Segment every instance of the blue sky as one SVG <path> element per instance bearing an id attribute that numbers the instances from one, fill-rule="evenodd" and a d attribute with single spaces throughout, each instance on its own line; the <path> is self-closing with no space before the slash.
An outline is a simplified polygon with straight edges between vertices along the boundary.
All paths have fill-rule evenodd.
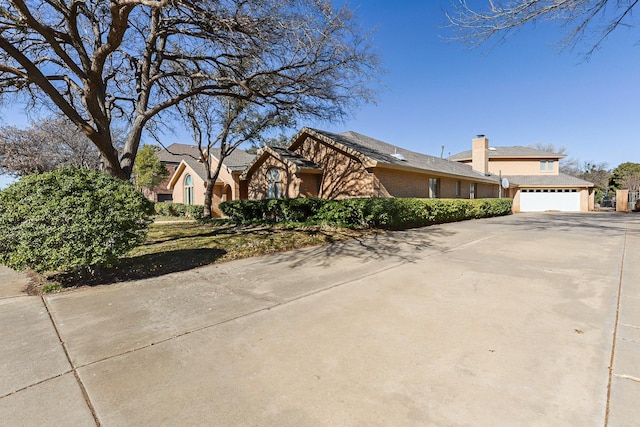
<path id="1" fill-rule="evenodd" d="M 355 112 L 346 123 L 308 123 L 309 126 L 340 132 L 351 130 L 418 152 L 439 156 L 443 144 L 445 156 L 469 149 L 472 138 L 477 134 L 486 134 L 494 146 L 548 143 L 566 147 L 568 155 L 583 161 L 606 162 L 612 168 L 625 161 L 640 162 L 638 148 L 640 141 L 640 54 L 640 35 L 632 30 L 618 29 L 586 63 L 576 50 L 560 52 L 556 44 L 564 35 L 558 23 L 543 23 L 525 27 L 499 45 L 489 44 L 477 50 L 469 50 L 461 44 L 443 40 L 450 35 L 442 9 L 449 8 L 449 1 L 406 0 L 395 2 L 376 0 L 351 0 L 350 5 L 355 8 L 365 28 L 374 28 L 373 45 L 380 56 L 385 73 L 381 79 L 384 86 L 380 91 L 377 105 L 368 105 Z M 6 107 L 0 111 L 0 124 L 27 125 L 24 112 Z M 167 142 L 192 142 L 186 137 L 167 135 Z"/>

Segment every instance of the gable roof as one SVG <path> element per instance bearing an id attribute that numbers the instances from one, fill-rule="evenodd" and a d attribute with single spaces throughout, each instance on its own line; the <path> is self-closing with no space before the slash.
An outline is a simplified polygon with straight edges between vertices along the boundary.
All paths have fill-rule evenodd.
<path id="1" fill-rule="evenodd" d="M 568 175 L 561 173 L 557 175 L 514 175 L 506 176 L 512 183 L 521 187 L 526 186 L 555 186 L 578 187 L 594 187 L 593 183 Z"/>
<path id="2" fill-rule="evenodd" d="M 158 152 L 157 156 L 160 161 L 164 163 L 180 163 L 181 160 L 188 159 L 197 161 L 201 156 L 197 146 L 193 145 L 175 143 L 170 145 L 165 149 Z M 232 171 L 243 171 L 245 167 L 251 163 L 255 156 L 237 148 L 224 159 L 223 165 Z M 210 149 L 210 154 L 218 160 L 220 157 L 220 147 L 215 147 Z"/>
<path id="3" fill-rule="evenodd" d="M 558 153 L 554 153 L 529 147 L 519 146 L 506 146 L 502 147 L 491 147 L 488 152 L 490 158 L 543 158 L 558 159 L 565 158 L 566 155 Z M 470 161 L 472 158 L 472 150 L 467 150 L 449 157 L 449 160 L 456 161 Z"/>
<path id="4" fill-rule="evenodd" d="M 282 147 L 269 147 L 269 149 L 279 155 L 282 159 L 291 163 L 299 169 L 303 169 L 322 170 L 322 167 L 313 162 L 297 153 Z"/>
<path id="5" fill-rule="evenodd" d="M 323 141 L 336 144 L 350 153 L 356 153 L 367 161 L 362 163 L 367 167 L 390 167 L 404 169 L 411 169 L 483 181 L 494 183 L 499 181 L 498 176 L 490 174 L 485 175 L 481 173 L 474 171 L 470 165 L 411 151 L 352 131 L 336 134 L 331 132 L 308 128 L 304 128 L 299 136 L 305 133 L 314 136 L 320 136 Z M 298 137 L 290 147 L 294 147 L 300 138 Z"/>
<path id="6" fill-rule="evenodd" d="M 198 159 L 201 155 L 199 151 L 197 146 L 193 145 L 185 144 L 173 143 L 164 149 L 158 152 L 157 155 L 159 161 L 165 163 L 174 163 L 178 164 L 184 158 L 193 158 Z"/>
<path id="7" fill-rule="evenodd" d="M 279 160 L 292 166 L 298 171 L 301 170 L 322 171 L 323 168 L 310 160 L 302 156 L 298 153 L 282 147 L 276 147 L 264 146 L 258 153 L 250 164 L 245 168 L 244 172 L 240 175 L 240 179 L 244 181 L 255 167 L 262 163 L 261 160 L 265 157 L 265 153 L 271 155 Z"/>

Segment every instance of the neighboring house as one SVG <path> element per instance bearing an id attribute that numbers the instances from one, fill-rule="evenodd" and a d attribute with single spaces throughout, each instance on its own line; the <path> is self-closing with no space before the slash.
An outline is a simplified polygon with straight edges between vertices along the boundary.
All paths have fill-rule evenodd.
<path id="1" fill-rule="evenodd" d="M 333 199 L 360 197 L 408 197 L 431 198 L 476 198 L 499 197 L 499 177 L 494 174 L 477 172 L 469 165 L 414 152 L 351 131 L 339 134 L 304 127 L 287 148 L 264 147 L 240 177 L 242 186 L 242 198 L 252 199 L 310 197 Z"/>
<path id="2" fill-rule="evenodd" d="M 164 165 L 168 172 L 167 178 L 156 187 L 145 192 L 145 195 L 151 200 L 157 202 L 173 202 L 173 191 L 167 187 L 170 180 L 183 158 L 199 158 L 200 154 L 198 149 L 195 145 L 180 144 L 174 143 L 157 153 L 158 160 Z"/>
<path id="3" fill-rule="evenodd" d="M 558 211 L 586 211 L 594 209 L 594 184 L 559 172 L 559 162 L 565 155 L 520 146 L 502 147 L 489 147 L 489 140 L 482 135 L 472 141 L 472 150 L 467 151 L 451 156 L 449 160 L 472 165 L 473 169 L 481 172 L 485 172 L 507 178 L 509 186 L 505 193 L 514 200 L 513 207 L 513 212 Z"/>
<path id="4" fill-rule="evenodd" d="M 182 146 L 181 152 L 185 153 L 176 167 L 167 184 L 166 188 L 171 191 L 173 202 L 189 205 L 204 205 L 204 195 L 206 187 L 206 172 L 197 147 L 193 146 Z M 214 185 L 212 203 L 212 215 L 218 217 L 222 215 L 218 207 L 219 203 L 229 200 L 236 200 L 240 198 L 240 182 L 239 178 L 242 172 L 253 160 L 255 156 L 239 149 L 235 149 L 230 155 L 225 158 L 218 177 Z M 218 147 L 210 149 L 212 172 L 217 167 L 220 151 Z M 172 151 L 172 147 L 179 144 L 174 144 L 167 148 Z"/>

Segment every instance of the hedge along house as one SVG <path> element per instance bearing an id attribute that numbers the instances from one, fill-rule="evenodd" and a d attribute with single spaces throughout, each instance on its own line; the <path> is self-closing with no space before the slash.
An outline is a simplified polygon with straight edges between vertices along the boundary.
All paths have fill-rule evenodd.
<path id="1" fill-rule="evenodd" d="M 499 197 L 499 180 L 497 176 L 476 171 L 469 165 L 414 152 L 351 131 L 339 134 L 304 127 L 287 148 L 266 147 L 262 149 L 240 177 L 243 189 L 243 198 L 252 199 L 310 197 L 335 199 L 366 197 L 465 198 Z"/>
<path id="2" fill-rule="evenodd" d="M 472 165 L 475 170 L 500 175 L 509 181 L 509 187 L 504 193 L 513 199 L 513 212 L 563 211 L 568 212 L 588 211 L 594 209 L 594 184 L 590 182 L 561 173 L 559 167 L 559 160 L 567 156 L 557 153 L 552 153 L 527 147 L 518 146 L 498 147 L 489 147 L 489 140 L 482 135 L 472 140 L 472 150 L 463 152 L 450 157 L 450 160 Z"/>
<path id="3" fill-rule="evenodd" d="M 204 205 L 204 196 L 207 179 L 203 160 L 201 155 L 197 157 L 192 154 L 184 156 L 176 168 L 167 185 L 168 189 L 172 192 L 173 202 L 188 205 Z M 221 202 L 229 200 L 236 200 L 240 198 L 240 176 L 242 172 L 253 160 L 255 156 L 239 149 L 235 149 L 230 155 L 225 158 L 217 180 L 214 184 L 212 204 L 212 216 L 217 217 L 223 216 L 218 206 Z M 217 167 L 220 155 L 220 149 L 212 148 L 210 151 L 212 172 Z M 194 145 L 195 153 L 200 153 Z"/>

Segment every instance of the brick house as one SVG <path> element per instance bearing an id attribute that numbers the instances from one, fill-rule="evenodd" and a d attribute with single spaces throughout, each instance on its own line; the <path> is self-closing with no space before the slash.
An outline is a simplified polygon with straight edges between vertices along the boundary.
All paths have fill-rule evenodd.
<path id="1" fill-rule="evenodd" d="M 568 212 L 587 211 L 594 209 L 594 184 L 590 182 L 561 173 L 559 166 L 559 162 L 565 155 L 519 146 L 489 147 L 489 140 L 480 134 L 472 143 L 472 149 L 452 156 L 448 159 L 470 165 L 476 170 L 500 176 L 508 180 L 509 188 L 504 190 L 504 195 L 513 199 L 513 212 L 562 211 Z"/>
<path id="2" fill-rule="evenodd" d="M 469 165 L 414 152 L 352 131 L 339 134 L 304 127 L 287 148 L 267 147 L 262 149 L 241 175 L 241 198 L 258 199 L 285 197 L 317 197 L 331 199 L 362 197 L 408 197 L 431 198 L 476 198 L 499 197 L 499 177 L 493 173 L 476 171 Z"/>
<path id="3" fill-rule="evenodd" d="M 183 158 L 190 158 L 195 159 L 199 158 L 200 154 L 197 147 L 193 145 L 182 144 L 174 143 L 157 153 L 158 161 L 167 169 L 168 173 L 167 178 L 156 187 L 145 191 L 145 196 L 149 199 L 155 202 L 173 202 L 173 190 L 168 188 L 169 182 Z"/>
<path id="4" fill-rule="evenodd" d="M 193 154 L 199 154 L 197 147 L 188 145 L 184 152 L 191 151 L 183 156 L 168 181 L 166 187 L 171 193 L 173 202 L 188 205 L 204 205 L 204 195 L 206 187 L 206 174 L 201 157 Z M 212 203 L 212 216 L 217 217 L 222 215 L 218 207 L 221 202 L 228 200 L 236 200 L 240 198 L 240 176 L 249 163 L 253 160 L 255 156 L 239 149 L 235 149 L 232 153 L 225 158 L 218 177 L 214 185 Z M 211 168 L 213 171 L 217 167 L 220 154 L 219 148 L 212 148 L 210 152 L 211 158 Z M 191 148 L 195 148 L 195 153 Z"/>

